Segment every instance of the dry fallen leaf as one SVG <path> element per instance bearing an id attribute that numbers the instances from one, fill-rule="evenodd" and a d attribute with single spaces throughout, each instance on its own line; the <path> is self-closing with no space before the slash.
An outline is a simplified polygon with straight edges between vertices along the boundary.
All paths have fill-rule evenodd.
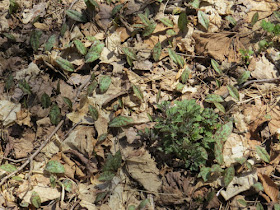
<path id="1" fill-rule="evenodd" d="M 278 197 L 279 191 L 277 185 L 272 181 L 270 177 L 264 174 L 258 173 L 258 176 L 262 183 L 265 193 L 270 197 L 273 202 L 278 202 Z"/>

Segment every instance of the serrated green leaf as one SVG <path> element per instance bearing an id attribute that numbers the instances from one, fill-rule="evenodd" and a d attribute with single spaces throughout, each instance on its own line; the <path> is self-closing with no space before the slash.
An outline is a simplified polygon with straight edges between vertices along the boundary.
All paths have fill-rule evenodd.
<path id="1" fill-rule="evenodd" d="M 233 166 L 231 166 L 225 170 L 224 181 L 225 186 L 227 187 L 233 179 L 235 175 L 235 170 Z"/>
<path id="2" fill-rule="evenodd" d="M 176 32 L 172 29 L 168 29 L 166 32 L 167 35 L 171 36 L 175 36 L 176 34 Z"/>
<path id="3" fill-rule="evenodd" d="M 206 97 L 205 101 L 209 103 L 220 102 L 218 103 L 224 102 L 224 100 L 220 95 L 212 94 L 208 94 Z"/>
<path id="4" fill-rule="evenodd" d="M 119 14 L 119 11 L 123 8 L 123 4 L 120 4 L 116 5 L 112 10 L 112 14 L 111 12 L 112 16 L 115 16 L 118 12 Z"/>
<path id="5" fill-rule="evenodd" d="M 32 32 L 30 36 L 30 44 L 32 48 L 35 52 L 37 51 L 40 45 L 40 39 L 43 33 L 43 32 L 39 30 L 36 30 L 32 31 Z"/>
<path id="6" fill-rule="evenodd" d="M 199 173 L 198 177 L 202 177 L 203 181 L 205 182 L 209 179 L 210 175 L 211 168 L 207 167 L 204 167 L 204 166 L 200 169 L 200 173 Z"/>
<path id="7" fill-rule="evenodd" d="M 131 117 L 123 116 L 117 116 L 119 117 L 115 117 L 109 124 L 109 127 L 121 127 L 133 124 L 134 121 L 133 120 Z"/>
<path id="8" fill-rule="evenodd" d="M 34 191 L 33 191 L 31 196 L 30 199 L 31 204 L 36 208 L 40 208 L 41 204 L 41 199 L 38 193 Z"/>
<path id="9" fill-rule="evenodd" d="M 10 0 L 9 4 L 10 2 L 9 9 L 9 14 L 13 14 L 14 13 L 18 10 L 19 6 L 19 4 L 14 0 Z"/>
<path id="10" fill-rule="evenodd" d="M 256 182 L 253 186 L 256 190 L 256 191 L 260 192 L 258 191 L 263 191 L 264 189 L 262 183 L 258 182 Z"/>
<path id="11" fill-rule="evenodd" d="M 207 15 L 203 12 L 199 10 L 197 14 L 198 18 L 198 22 L 207 30 L 209 26 L 209 20 Z"/>
<path id="12" fill-rule="evenodd" d="M 64 70 L 66 71 L 73 72 L 75 68 L 74 67 L 72 63 L 67 60 L 60 57 L 56 59 L 56 63 Z"/>
<path id="13" fill-rule="evenodd" d="M 57 125 L 61 120 L 61 116 L 60 109 L 57 104 L 56 104 L 52 105 L 52 106 L 50 110 L 49 116 L 50 120 L 53 125 Z"/>
<path id="14" fill-rule="evenodd" d="M 154 22 L 151 23 L 151 24 L 145 27 L 142 33 L 143 36 L 146 37 L 151 35 L 155 29 L 157 24 Z"/>
<path id="15" fill-rule="evenodd" d="M 188 24 L 188 20 L 187 17 L 186 12 L 181 12 L 178 19 L 178 28 L 182 31 L 186 30 L 187 24 Z"/>
<path id="16" fill-rule="evenodd" d="M 42 106 L 44 109 L 49 107 L 51 105 L 51 101 L 49 95 L 45 93 L 43 93 L 41 97 L 41 102 Z"/>
<path id="17" fill-rule="evenodd" d="M 137 56 L 136 55 L 133 51 L 133 50 L 127 47 L 123 47 L 122 50 L 125 54 L 125 55 L 133 60 L 137 60 Z"/>
<path id="18" fill-rule="evenodd" d="M 161 43 L 159 42 L 154 46 L 153 51 L 153 59 L 156 61 L 158 61 L 160 57 L 161 53 Z"/>
<path id="19" fill-rule="evenodd" d="M 49 172 L 50 173 L 60 174 L 65 173 L 65 171 L 64 167 L 59 161 L 55 160 L 50 160 L 46 165 L 45 170 Z"/>
<path id="20" fill-rule="evenodd" d="M 138 207 L 139 210 L 140 210 L 144 209 L 147 205 L 147 203 L 148 205 L 150 201 L 148 200 L 150 199 L 146 199 L 142 201 L 141 202 Z"/>
<path id="21" fill-rule="evenodd" d="M 228 17 L 227 15 L 225 19 L 228 20 L 234 27 L 236 24 L 236 20 L 230 15 L 228 15 Z"/>
<path id="22" fill-rule="evenodd" d="M 4 164 L 0 166 L 0 170 L 1 169 L 9 173 L 13 172 L 17 170 L 17 167 L 13 165 L 6 163 L 8 164 Z"/>
<path id="23" fill-rule="evenodd" d="M 257 203 L 256 208 L 256 210 L 264 210 L 264 208 L 261 203 Z"/>
<path id="24" fill-rule="evenodd" d="M 11 73 L 6 79 L 5 84 L 5 90 L 8 91 L 14 86 L 14 79 Z"/>
<path id="25" fill-rule="evenodd" d="M 236 87 L 235 89 L 235 87 L 231 85 L 227 85 L 227 89 L 228 89 L 230 95 L 235 99 L 239 101 L 239 93 L 237 89 Z"/>
<path id="26" fill-rule="evenodd" d="M 160 19 L 159 19 L 165 26 L 173 28 L 174 25 L 173 24 L 172 20 L 171 20 L 167 18 L 162 18 Z"/>
<path id="27" fill-rule="evenodd" d="M 257 11 L 253 16 L 251 20 L 251 24 L 252 26 L 256 24 L 255 23 L 259 20 L 259 14 Z"/>
<path id="28" fill-rule="evenodd" d="M 193 8 L 198 9 L 200 4 L 200 0 L 193 0 L 190 4 Z"/>
<path id="29" fill-rule="evenodd" d="M 222 74 L 222 72 L 219 67 L 219 64 L 213 59 L 211 59 L 211 64 L 214 69 L 218 74 Z"/>
<path id="30" fill-rule="evenodd" d="M 146 25 L 147 26 L 151 25 L 151 22 L 148 18 L 148 17 L 142 14 L 138 14 L 138 17 L 141 19 L 142 23 Z"/>
<path id="31" fill-rule="evenodd" d="M 81 13 L 77 11 L 73 10 L 67 10 L 66 13 L 67 16 L 72 19 L 78 22 L 86 22 L 87 20 L 85 16 Z"/>
<path id="32" fill-rule="evenodd" d="M 267 152 L 265 148 L 260 146 L 256 146 L 256 151 L 258 155 L 259 155 L 262 160 L 268 163 L 270 162 L 270 156 Z"/>
<path id="33" fill-rule="evenodd" d="M 45 45 L 45 51 L 51 51 L 51 50 L 53 47 L 56 41 L 57 37 L 54 33 L 53 35 L 51 35 Z"/>
<path id="34" fill-rule="evenodd" d="M 4 36 L 8 39 L 13 42 L 16 42 L 16 39 L 12 34 L 8 33 L 3 33 Z"/>
<path id="35" fill-rule="evenodd" d="M 225 114 L 226 112 L 226 111 L 223 105 L 218 102 L 214 102 L 215 107 L 220 111 Z"/>
<path id="36" fill-rule="evenodd" d="M 99 59 L 100 56 L 102 52 L 104 47 L 104 43 L 101 43 L 98 39 L 96 42 L 95 40 L 85 57 L 85 62 L 88 63 L 93 62 L 98 59 Z"/>
<path id="37" fill-rule="evenodd" d="M 84 45 L 80 40 L 74 40 L 74 42 L 75 46 L 80 54 L 85 55 L 87 54 L 87 49 Z"/>
<path id="38" fill-rule="evenodd" d="M 136 86 L 133 84 L 132 84 L 134 95 L 135 93 L 136 97 L 142 101 L 144 100 L 143 95 L 143 94 L 138 86 Z"/>
<path id="39" fill-rule="evenodd" d="M 95 122 L 97 120 L 99 116 L 98 111 L 96 108 L 91 105 L 88 106 L 88 107 L 90 115 Z"/>
<path id="40" fill-rule="evenodd" d="M 22 80 L 24 81 L 20 81 L 19 85 L 18 83 L 20 89 L 26 94 L 31 95 L 32 94 L 30 85 L 25 81 L 27 80 Z"/>
<path id="41" fill-rule="evenodd" d="M 237 79 L 237 81 L 239 85 L 242 84 L 247 81 L 250 76 L 250 71 L 247 71 L 243 72 L 241 76 Z"/>
<path id="42" fill-rule="evenodd" d="M 72 103 L 70 99 L 66 97 L 63 97 L 63 100 L 66 105 L 67 105 L 70 110 L 72 110 Z"/>
<path id="43" fill-rule="evenodd" d="M 108 89 L 111 83 L 111 77 L 106 75 L 101 77 L 100 78 L 99 83 L 99 87 L 100 91 L 102 94 L 106 92 Z"/>
<path id="44" fill-rule="evenodd" d="M 243 199 L 238 199 L 237 202 L 244 207 L 248 206 L 247 205 L 247 202 Z"/>

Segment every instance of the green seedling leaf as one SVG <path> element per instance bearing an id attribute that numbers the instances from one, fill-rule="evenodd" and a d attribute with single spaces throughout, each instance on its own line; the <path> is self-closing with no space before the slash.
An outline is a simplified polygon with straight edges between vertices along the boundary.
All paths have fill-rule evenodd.
<path id="1" fill-rule="evenodd" d="M 9 14 L 13 14 L 14 13 L 18 10 L 19 6 L 19 4 L 14 0 L 10 0 L 9 10 Z"/>
<path id="2" fill-rule="evenodd" d="M 225 19 L 228 20 L 234 27 L 236 24 L 236 20 L 230 15 L 228 15 L 228 17 L 227 15 Z"/>
<path id="3" fill-rule="evenodd" d="M 43 93 L 41 97 L 41 103 L 43 108 L 45 109 L 49 107 L 50 107 L 51 103 L 51 101 L 49 95 L 45 93 Z"/>
<path id="4" fill-rule="evenodd" d="M 75 68 L 74 67 L 72 63 L 71 63 L 67 60 L 60 57 L 56 59 L 56 63 L 64 70 L 66 71 L 73 72 Z"/>
<path id="5" fill-rule="evenodd" d="M 176 34 L 176 32 L 172 29 L 168 29 L 166 32 L 167 35 L 171 36 L 175 36 Z"/>
<path id="6" fill-rule="evenodd" d="M 49 116 L 50 120 L 53 125 L 57 125 L 61 120 L 61 116 L 60 109 L 57 104 L 56 104 L 52 105 L 52 106 L 50 110 Z"/>
<path id="7" fill-rule="evenodd" d="M 52 188 L 55 188 L 57 184 L 56 185 L 57 181 L 57 176 L 53 174 L 51 174 L 50 177 L 50 183 Z"/>
<path id="8" fill-rule="evenodd" d="M 270 33 L 274 31 L 275 26 L 276 25 L 270 22 L 266 22 L 265 20 L 262 20 L 261 25 L 262 28 L 266 31 Z"/>
<path id="9" fill-rule="evenodd" d="M 190 73 L 190 69 L 187 67 L 186 67 L 181 76 L 181 81 L 183 84 L 187 84 L 186 83 L 189 78 Z"/>
<path id="10" fill-rule="evenodd" d="M 102 94 L 106 92 L 108 89 L 111 83 L 111 77 L 106 75 L 104 76 L 102 76 L 99 81 L 99 87 L 100 91 Z"/>
<path id="11" fill-rule="evenodd" d="M 119 117 L 115 117 L 109 124 L 109 127 L 121 127 L 133 124 L 134 121 L 133 120 L 131 117 L 123 116 L 117 116 Z"/>
<path id="12" fill-rule="evenodd" d="M 134 93 L 139 100 L 143 101 L 143 99 L 144 101 L 143 94 L 138 86 L 136 86 L 133 84 L 132 83 L 133 91 Z"/>
<path id="13" fill-rule="evenodd" d="M 260 42 L 258 43 L 260 48 L 261 49 L 265 48 L 270 44 L 266 41 L 268 40 L 263 39 L 265 40 L 258 41 Z"/>
<path id="14" fill-rule="evenodd" d="M 254 26 L 255 24 L 259 19 L 259 14 L 257 11 L 253 16 L 251 20 L 251 25 Z"/>
<path id="15" fill-rule="evenodd" d="M 67 105 L 70 110 L 72 110 L 72 103 L 70 99 L 66 97 L 63 97 L 63 100 L 66 105 Z"/>
<path id="16" fill-rule="evenodd" d="M 198 9 L 200 5 L 200 0 L 193 0 L 190 4 L 194 9 Z"/>
<path id="17" fill-rule="evenodd" d="M 207 167 L 205 167 L 203 166 L 200 170 L 200 172 L 198 176 L 198 177 L 202 177 L 203 181 L 205 182 L 209 179 L 211 168 Z"/>
<path id="18" fill-rule="evenodd" d="M 65 23 L 63 23 L 60 31 L 61 36 L 63 37 L 65 33 L 68 29 L 68 25 Z"/>
<path id="19" fill-rule="evenodd" d="M 144 209 L 147 205 L 148 204 L 151 202 L 147 199 L 146 199 L 142 201 L 141 202 L 138 207 L 139 210 L 140 210 Z"/>
<path id="20" fill-rule="evenodd" d="M 103 172 L 102 172 L 98 178 L 99 181 L 110 181 L 114 178 L 115 174 L 115 172 L 109 171 L 105 171 Z"/>
<path id="21" fill-rule="evenodd" d="M 16 39 L 12 34 L 8 33 L 3 33 L 4 36 L 8 39 L 13 42 L 16 42 Z"/>
<path id="22" fill-rule="evenodd" d="M 51 51 L 51 50 L 53 47 L 56 41 L 57 37 L 54 33 L 53 35 L 51 35 L 45 45 L 45 51 Z"/>
<path id="23" fill-rule="evenodd" d="M 42 35 L 42 31 L 36 30 L 32 31 L 32 32 L 30 36 L 30 44 L 32 48 L 35 52 L 37 51 L 40 45 L 40 39 Z"/>
<path id="24" fill-rule="evenodd" d="M 268 163 L 270 162 L 270 156 L 267 152 L 265 148 L 260 146 L 256 146 L 256 151 L 258 155 L 259 155 L 262 160 Z"/>
<path id="25" fill-rule="evenodd" d="M 91 95 L 96 88 L 97 88 L 98 84 L 99 83 L 95 80 L 91 82 L 91 83 L 87 88 L 87 95 Z"/>
<path id="26" fill-rule="evenodd" d="M 220 95 L 212 94 L 208 94 L 206 97 L 205 101 L 209 103 L 220 102 L 218 103 L 224 102 L 224 100 Z"/>
<path id="27" fill-rule="evenodd" d="M 64 179 L 62 183 L 64 187 L 64 189 L 68 192 L 72 192 L 72 186 L 73 188 L 72 183 L 72 181 L 68 179 Z"/>
<path id="28" fill-rule="evenodd" d="M 85 16 L 81 13 L 77 11 L 73 10 L 67 10 L 66 13 L 67 16 L 72 19 L 78 22 L 86 22 L 87 20 Z"/>
<path id="29" fill-rule="evenodd" d="M 233 123 L 231 122 L 229 122 L 221 126 L 221 128 L 219 128 L 216 132 L 214 136 L 215 141 L 218 142 L 225 142 L 228 138 L 232 132 L 233 128 Z"/>
<path id="30" fill-rule="evenodd" d="M 239 85 L 244 83 L 249 79 L 250 75 L 250 71 L 245 71 L 245 73 L 244 71 L 240 77 L 239 77 L 237 81 Z"/>
<path id="31" fill-rule="evenodd" d="M 188 24 L 188 20 L 187 17 L 186 12 L 181 12 L 178 19 L 178 28 L 182 31 L 186 30 L 187 24 Z"/>
<path id="32" fill-rule="evenodd" d="M 129 205 L 128 210 L 136 210 L 136 206 L 134 205 Z"/>
<path id="33" fill-rule="evenodd" d="M 111 12 L 112 16 L 114 16 L 118 13 L 119 13 L 122 8 L 123 8 L 123 4 L 120 4 L 116 5 L 112 10 L 112 14 Z"/>
<path id="34" fill-rule="evenodd" d="M 264 208 L 261 203 L 257 203 L 256 208 L 256 210 L 264 210 Z"/>
<path id="35" fill-rule="evenodd" d="M 38 193 L 34 191 L 33 191 L 31 196 L 30 199 L 31 204 L 36 208 L 40 208 L 41 204 L 41 199 Z"/>
<path id="36" fill-rule="evenodd" d="M 185 85 L 179 82 L 176 86 L 176 90 L 179 92 L 183 92 L 182 91 L 185 86 Z"/>
<path id="37" fill-rule="evenodd" d="M 24 81 L 20 81 L 19 86 L 20 89 L 26 94 L 31 95 L 32 94 L 31 89 L 31 88 L 27 82 L 25 81 L 27 80 L 22 80 Z"/>
<path id="38" fill-rule="evenodd" d="M 66 172 L 65 171 L 64 167 L 59 161 L 55 160 L 50 160 L 46 165 L 45 170 L 49 172 L 50 173 L 58 174 L 62 174 Z"/>
<path id="39" fill-rule="evenodd" d="M 246 207 L 247 206 L 247 202 L 243 199 L 238 199 L 237 202 L 241 205 L 243 206 L 241 207 Z"/>
<path id="40" fill-rule="evenodd" d="M 133 51 L 132 49 L 125 47 L 123 47 L 122 50 L 125 54 L 125 55 L 133 60 L 137 60 L 137 56 L 136 55 Z"/>
<path id="41" fill-rule="evenodd" d="M 119 149 L 115 154 L 116 155 L 109 154 L 104 165 L 103 169 L 102 169 L 104 173 L 106 171 L 117 172 L 121 165 L 122 159 L 121 153 Z"/>
<path id="42" fill-rule="evenodd" d="M 224 181 L 225 186 L 227 187 L 233 179 L 235 175 L 235 170 L 233 166 L 231 166 L 225 170 Z"/>
<path id="43" fill-rule="evenodd" d="M 75 46 L 80 54 L 85 55 L 87 54 L 87 49 L 84 45 L 80 40 L 74 40 L 74 42 Z"/>
<path id="44" fill-rule="evenodd" d="M 256 182 L 253 186 L 256 190 L 257 191 L 259 192 L 264 190 L 263 186 L 260 182 Z"/>
<path id="45" fill-rule="evenodd" d="M 223 105 L 218 102 L 214 102 L 215 107 L 220 111 L 225 114 L 226 112 L 226 111 Z"/>
<path id="46" fill-rule="evenodd" d="M 197 14 L 198 18 L 198 22 L 207 30 L 209 26 L 209 21 L 208 17 L 204 12 L 200 11 L 199 10 Z"/>
<path id="47" fill-rule="evenodd" d="M 14 79 L 11 73 L 7 78 L 5 82 L 5 90 L 8 91 L 14 86 L 14 80 L 12 79 Z"/>
<path id="48" fill-rule="evenodd" d="M 148 17 L 142 14 L 138 14 L 138 16 L 141 20 L 143 24 L 147 26 L 151 25 L 151 22 L 148 18 Z"/>
<path id="49" fill-rule="evenodd" d="M 173 28 L 174 25 L 173 24 L 172 20 L 171 20 L 167 18 L 163 18 L 159 19 L 164 25 L 168 27 Z"/>
<path id="50" fill-rule="evenodd" d="M 17 170 L 16 166 L 9 164 L 4 164 L 0 166 L 0 170 L 1 169 L 9 173 L 11 173 Z"/>
<path id="51" fill-rule="evenodd" d="M 94 0 L 88 0 L 92 6 L 96 7 L 98 10 L 100 8 L 98 3 Z"/>
<path id="52" fill-rule="evenodd" d="M 156 62 L 157 61 L 160 59 L 161 51 L 161 43 L 159 42 L 154 46 L 153 51 L 153 58 Z"/>
<path id="53" fill-rule="evenodd" d="M 95 122 L 97 120 L 99 116 L 98 111 L 96 108 L 91 105 L 88 106 L 88 107 L 90 115 Z"/>
<path id="54" fill-rule="evenodd" d="M 96 41 L 91 47 L 85 57 L 85 62 L 88 63 L 93 62 L 98 59 L 99 59 L 101 54 L 104 47 L 104 44 L 99 41 Z"/>
<path id="55" fill-rule="evenodd" d="M 217 73 L 221 75 L 222 73 L 222 72 L 219 67 L 219 64 L 213 59 L 211 59 L 211 64 L 214 69 Z"/>
<path id="56" fill-rule="evenodd" d="M 222 165 L 224 161 L 222 152 L 223 150 L 223 146 L 222 142 L 219 142 L 217 141 L 214 146 L 214 152 L 216 160 L 219 165 Z"/>
<path id="57" fill-rule="evenodd" d="M 142 35 L 145 37 L 150 36 L 152 34 L 155 29 L 157 24 L 154 22 L 152 22 L 152 23 L 144 28 Z"/>
<path id="58" fill-rule="evenodd" d="M 231 85 L 227 85 L 227 89 L 228 89 L 230 95 L 235 99 L 239 101 L 239 93 L 237 89 L 236 87 L 235 89 L 235 87 Z"/>

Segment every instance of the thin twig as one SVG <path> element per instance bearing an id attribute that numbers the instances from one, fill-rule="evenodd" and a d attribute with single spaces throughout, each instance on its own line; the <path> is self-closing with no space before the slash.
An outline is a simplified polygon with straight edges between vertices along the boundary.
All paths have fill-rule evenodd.
<path id="1" fill-rule="evenodd" d="M 251 80 L 243 84 L 240 88 L 242 88 L 247 86 L 253 83 L 278 83 L 280 82 L 280 78 L 276 78 L 272 79 L 265 79 L 255 80 Z"/>
<path id="2" fill-rule="evenodd" d="M 15 171 L 9 174 L 3 178 L 2 179 L 0 183 L 0 186 L 2 186 L 8 179 L 16 174 L 25 168 L 39 153 L 48 143 L 52 137 L 59 129 L 62 125 L 64 121 L 63 119 L 56 127 L 53 131 L 41 145 L 20 167 Z"/>

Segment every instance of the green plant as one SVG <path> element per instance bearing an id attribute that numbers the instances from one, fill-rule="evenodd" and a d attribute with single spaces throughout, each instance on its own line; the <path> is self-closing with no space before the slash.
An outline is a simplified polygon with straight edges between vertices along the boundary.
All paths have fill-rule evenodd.
<path id="1" fill-rule="evenodd" d="M 249 49 L 240 49 L 239 51 L 241 55 L 243 61 L 248 65 L 250 63 L 250 59 L 251 57 L 254 53 L 255 52 Z"/>

